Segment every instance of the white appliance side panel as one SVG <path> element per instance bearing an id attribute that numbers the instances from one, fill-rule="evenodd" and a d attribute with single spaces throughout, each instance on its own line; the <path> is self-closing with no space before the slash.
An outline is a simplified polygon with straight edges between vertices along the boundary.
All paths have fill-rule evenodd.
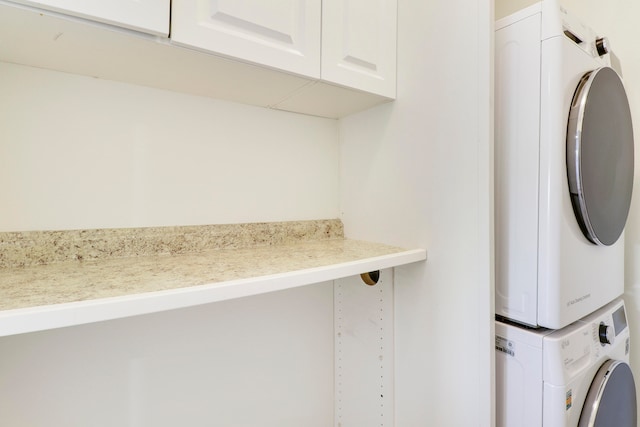
<path id="1" fill-rule="evenodd" d="M 543 401 L 542 390 L 543 386 L 542 379 L 543 358 L 542 349 L 542 337 L 533 332 L 496 322 L 496 348 L 495 352 L 496 364 L 496 427 L 538 427 L 542 426 L 542 405 Z"/>
<path id="2" fill-rule="evenodd" d="M 612 246 L 598 246 L 591 243 L 582 234 L 574 214 L 569 194 L 566 167 L 566 129 L 571 100 L 580 78 L 587 72 L 604 64 L 601 60 L 592 58 L 567 38 L 560 36 L 543 41 L 542 56 L 542 83 L 540 139 L 540 238 L 538 290 L 538 324 L 551 329 L 559 329 L 587 315 L 622 294 L 624 287 L 624 239 L 622 238 Z"/>
<path id="3" fill-rule="evenodd" d="M 496 223 L 496 313 L 524 323 L 536 325 L 538 215 L 538 182 L 540 83 L 540 14 L 536 14 L 496 31 L 495 161 L 496 175 L 495 209 Z"/>
<path id="4" fill-rule="evenodd" d="M 359 276 L 336 280 L 334 284 L 335 365 L 335 425 L 343 427 L 376 426 L 394 426 L 394 392 L 393 291 L 393 269 L 380 270 L 380 278 L 377 284 L 373 286 L 366 285 Z"/>

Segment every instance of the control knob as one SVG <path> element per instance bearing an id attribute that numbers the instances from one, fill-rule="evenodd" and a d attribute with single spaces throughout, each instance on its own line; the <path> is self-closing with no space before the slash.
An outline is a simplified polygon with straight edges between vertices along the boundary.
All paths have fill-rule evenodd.
<path id="1" fill-rule="evenodd" d="M 609 43 L 608 38 L 604 37 L 601 37 L 596 39 L 595 44 L 597 52 L 599 56 L 603 56 L 610 52 L 610 47 Z"/>
<path id="2" fill-rule="evenodd" d="M 613 328 L 603 323 L 602 322 L 599 326 L 599 340 L 600 342 L 603 346 L 607 344 L 612 344 L 614 337 L 614 333 Z"/>

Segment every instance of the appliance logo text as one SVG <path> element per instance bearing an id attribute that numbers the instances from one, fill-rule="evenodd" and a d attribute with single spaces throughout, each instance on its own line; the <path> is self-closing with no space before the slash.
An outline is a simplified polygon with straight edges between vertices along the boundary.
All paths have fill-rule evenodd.
<path id="1" fill-rule="evenodd" d="M 581 302 L 591 297 L 591 294 L 589 293 L 577 298 L 575 298 L 567 302 L 567 307 L 569 307 L 573 305 Z"/>

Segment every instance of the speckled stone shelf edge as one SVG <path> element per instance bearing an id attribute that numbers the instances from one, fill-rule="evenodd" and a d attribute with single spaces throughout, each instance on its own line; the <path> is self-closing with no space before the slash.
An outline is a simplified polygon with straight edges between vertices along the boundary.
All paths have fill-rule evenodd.
<path id="1" fill-rule="evenodd" d="M 343 223 L 338 219 L 213 225 L 79 230 L 10 232 L 0 233 L 0 268 L 26 267 L 72 261 L 104 260 L 108 259 L 147 256 L 192 254 L 214 249 L 235 249 L 296 243 L 305 241 L 344 238 Z"/>
<path id="2" fill-rule="evenodd" d="M 159 272 L 152 258 L 149 265 L 138 265 L 134 258 L 83 263 L 64 263 L 20 269 L 0 270 L 0 301 L 15 298 L 19 308 L 0 310 L 0 337 L 47 330 L 159 312 L 255 295 L 344 278 L 375 270 L 395 267 L 426 260 L 426 249 L 405 249 L 367 242 L 337 239 L 277 246 L 272 249 L 261 247 L 249 259 L 246 255 L 252 249 L 235 249 L 217 252 L 240 263 L 220 283 L 207 278 L 212 271 L 217 275 L 219 267 L 211 263 L 208 255 L 198 256 L 188 255 L 156 258 L 162 264 Z M 72 264 L 84 265 L 88 272 L 69 270 Z M 175 270 L 177 266 L 189 271 L 188 277 Z M 255 254 L 263 261 L 255 265 Z M 169 275 L 163 278 L 157 275 L 163 271 Z M 117 281 L 119 286 L 111 286 L 111 280 Z M 28 284 L 25 290 L 20 283 Z M 57 284 L 64 285 L 60 290 Z M 184 263 L 185 258 L 191 261 Z"/>

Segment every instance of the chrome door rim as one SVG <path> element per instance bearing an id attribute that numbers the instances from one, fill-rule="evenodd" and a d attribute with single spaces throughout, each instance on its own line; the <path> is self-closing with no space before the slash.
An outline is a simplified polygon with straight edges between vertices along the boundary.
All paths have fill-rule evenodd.
<path id="1" fill-rule="evenodd" d="M 627 97 L 621 80 L 616 72 L 609 67 L 603 67 L 585 74 L 581 79 L 576 89 L 571 105 L 567 130 L 567 173 L 571 198 L 575 214 L 581 229 L 586 238 L 596 245 L 613 245 L 622 233 L 627 218 L 630 205 L 633 180 L 633 133 Z M 623 125 L 605 123 L 611 130 L 614 136 L 623 135 L 619 138 L 612 137 L 602 142 L 611 144 L 619 155 L 616 161 L 631 165 L 623 170 L 622 175 L 618 176 L 617 166 L 605 165 L 615 170 L 601 170 L 595 172 L 605 177 L 607 182 L 613 180 L 615 184 L 623 183 L 614 188 L 610 188 L 608 194 L 617 200 L 612 208 L 614 215 L 606 222 L 602 221 L 603 213 L 610 206 L 602 206 L 599 199 L 591 195 L 598 192 L 585 189 L 585 180 L 592 182 L 596 181 L 585 176 L 591 171 L 583 169 L 583 159 L 585 155 L 585 145 L 594 146 L 589 139 L 591 135 L 583 135 L 586 125 L 584 117 L 594 109 L 603 108 L 594 102 L 587 103 L 596 79 L 601 80 L 605 79 L 605 84 L 614 84 L 614 111 L 622 110 L 623 114 L 613 116 L 616 122 L 621 120 Z M 589 125 L 588 129 L 602 130 L 599 126 Z M 597 213 L 592 215 L 589 210 L 590 206 Z M 598 191 L 602 190 L 598 184 Z"/>
<path id="2" fill-rule="evenodd" d="M 616 370 L 617 369 L 626 371 L 622 375 L 627 375 L 630 379 L 630 383 L 633 388 L 629 391 L 633 396 L 633 412 L 637 414 L 634 379 L 633 381 L 633 375 L 629 366 L 626 362 L 609 359 L 599 369 L 594 378 L 590 389 L 587 395 L 586 399 L 579 422 L 578 427 L 594 427 L 599 413 L 605 392 L 611 381 Z M 637 420 L 634 419 L 631 424 L 635 427 Z M 626 426 L 617 426 L 620 427 L 628 427 Z"/>

